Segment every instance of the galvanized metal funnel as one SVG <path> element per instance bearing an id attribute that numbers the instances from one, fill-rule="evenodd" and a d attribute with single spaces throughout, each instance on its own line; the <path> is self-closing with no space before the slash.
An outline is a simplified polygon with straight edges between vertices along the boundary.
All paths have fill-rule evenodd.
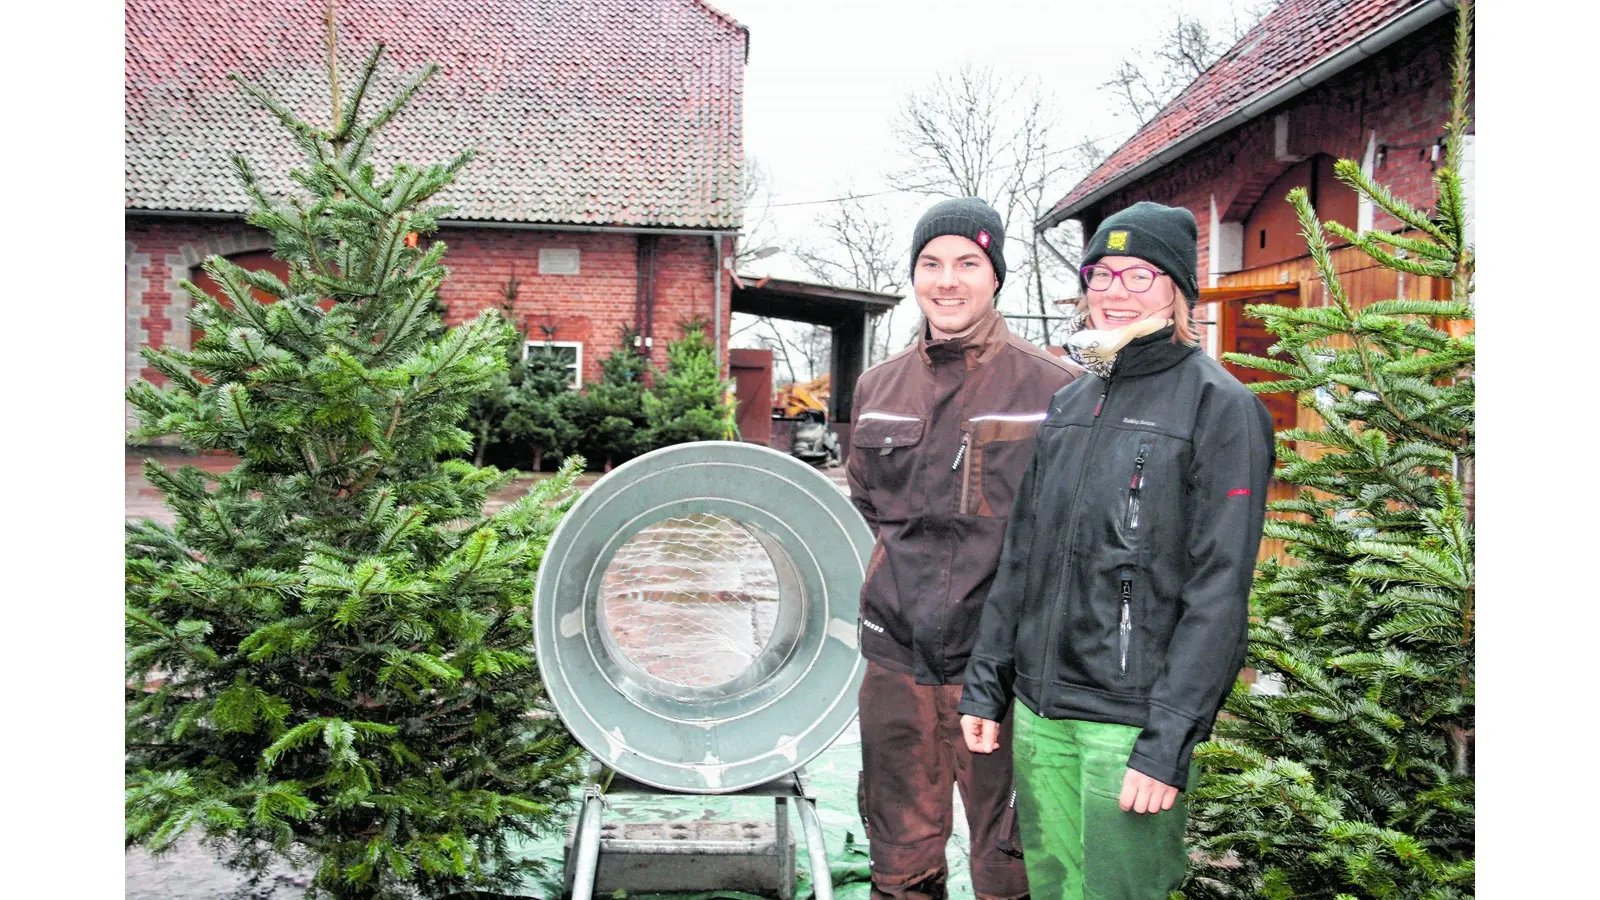
<path id="1" fill-rule="evenodd" d="M 766 783 L 802 766 L 828 746 L 852 720 L 864 667 L 857 641 L 858 597 L 874 538 L 845 495 L 819 471 L 791 457 L 756 444 L 699 441 L 655 450 L 612 471 L 586 491 L 553 533 L 537 579 L 533 621 L 539 665 L 556 710 L 582 746 L 614 769 L 647 785 L 689 793 L 726 793 Z"/>

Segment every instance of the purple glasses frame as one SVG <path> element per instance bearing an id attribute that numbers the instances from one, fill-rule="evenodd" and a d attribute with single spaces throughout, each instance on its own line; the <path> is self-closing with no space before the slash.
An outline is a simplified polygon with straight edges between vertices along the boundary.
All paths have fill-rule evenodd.
<path id="1" fill-rule="evenodd" d="M 1167 275 L 1167 273 L 1145 266 L 1132 266 L 1118 270 L 1099 264 L 1090 264 L 1080 268 L 1079 273 L 1086 287 L 1090 280 L 1090 269 L 1102 269 L 1111 273 L 1113 281 L 1121 280 L 1124 287 L 1129 293 L 1140 294 L 1146 292 L 1153 286 L 1155 278 Z M 1124 273 L 1140 270 L 1150 273 L 1152 277 L 1151 284 L 1142 289 L 1135 289 L 1122 277 Z M 1095 290 L 1109 290 L 1111 285 L 1109 282 L 1106 287 Z"/>

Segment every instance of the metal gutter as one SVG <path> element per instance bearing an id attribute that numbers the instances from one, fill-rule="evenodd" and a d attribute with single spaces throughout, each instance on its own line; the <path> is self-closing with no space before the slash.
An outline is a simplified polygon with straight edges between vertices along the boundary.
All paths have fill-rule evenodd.
<path id="1" fill-rule="evenodd" d="M 1112 193 L 1151 174 L 1213 139 L 1238 127 L 1383 50 L 1454 10 L 1454 0 L 1424 0 L 1364 37 L 1324 57 L 1302 72 L 1260 93 L 1226 116 L 1162 148 L 1132 168 L 1061 210 L 1051 212 L 1035 224 L 1035 232 L 1041 232 L 1052 228 Z"/>
<path id="2" fill-rule="evenodd" d="M 738 228 L 715 229 L 697 228 L 606 226 L 554 223 L 535 223 L 470 220 L 442 219 L 438 221 L 441 227 L 550 231 L 562 231 L 695 236 L 732 235 L 738 233 Z"/>
<path id="3" fill-rule="evenodd" d="M 553 223 L 534 223 L 478 220 L 440 219 L 438 224 L 442 227 L 519 230 L 590 232 L 698 236 L 738 234 L 739 228 L 716 229 L 694 228 L 612 226 Z M 243 221 L 248 214 L 210 211 L 164 210 L 125 208 L 125 215 L 159 218 L 213 219 Z"/>
<path id="4" fill-rule="evenodd" d="M 722 233 L 712 233 L 714 280 L 713 304 L 714 360 L 718 368 L 718 378 L 725 377 L 726 372 L 723 348 L 722 325 L 722 271 L 725 264 L 722 254 Z"/>
<path id="5" fill-rule="evenodd" d="M 166 210 L 133 208 L 124 208 L 125 216 L 132 216 L 156 218 L 175 218 L 244 221 L 246 217 L 246 213 L 237 213 L 210 211 Z"/>

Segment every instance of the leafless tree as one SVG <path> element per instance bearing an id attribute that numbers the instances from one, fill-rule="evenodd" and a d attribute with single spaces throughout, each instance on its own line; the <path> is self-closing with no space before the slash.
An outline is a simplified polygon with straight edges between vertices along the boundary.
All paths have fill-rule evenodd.
<path id="1" fill-rule="evenodd" d="M 1006 225 L 1008 283 L 1021 284 L 1021 290 L 1007 289 L 999 300 L 1001 310 L 1040 316 L 1055 315 L 1051 286 L 1071 277 L 1071 257 L 1050 245 L 1032 226 L 1075 180 L 1103 156 L 1093 141 L 1071 141 L 1063 135 L 1054 105 L 1035 79 L 998 77 L 992 69 L 969 66 L 938 76 L 933 84 L 906 97 L 892 128 L 909 162 L 889 177 L 896 189 L 931 196 L 983 198 L 999 211 Z M 1048 319 L 1013 320 L 1016 332 L 1036 341 L 1050 344 L 1056 330 Z"/>
<path id="2" fill-rule="evenodd" d="M 730 334 L 730 346 L 736 343 L 773 350 L 776 374 L 787 373 L 788 381 L 809 380 L 816 372 L 827 370 L 829 336 L 824 328 L 772 318 L 735 314 Z M 781 247 L 776 224 L 771 212 L 773 178 L 757 158 L 746 159 L 741 187 L 743 226 L 734 256 L 735 269 L 742 275 L 761 274 L 762 265 L 757 253 L 772 247 Z"/>
<path id="3" fill-rule="evenodd" d="M 755 260 L 755 254 L 765 248 L 778 245 L 777 227 L 771 213 L 771 197 L 773 193 L 773 181 L 770 173 L 755 156 L 745 160 L 741 185 L 741 202 L 743 214 L 743 224 L 734 256 L 735 270 L 742 271 Z"/>
<path id="4" fill-rule="evenodd" d="M 1188 12 L 1176 11 L 1164 29 L 1120 61 L 1111 78 L 1100 86 L 1116 100 L 1116 115 L 1129 116 L 1142 127 L 1249 32 L 1280 0 L 1247 0 L 1230 3 L 1226 18 L 1212 26 Z"/>
<path id="5" fill-rule="evenodd" d="M 791 248 L 791 257 L 814 279 L 837 286 L 899 295 L 906 290 L 909 267 L 906 250 L 899 245 L 889 212 L 881 203 L 869 203 L 846 190 L 847 199 L 832 205 L 815 219 L 815 226 L 820 240 Z M 882 314 L 874 325 L 869 363 L 887 358 L 892 349 L 894 310 Z"/>

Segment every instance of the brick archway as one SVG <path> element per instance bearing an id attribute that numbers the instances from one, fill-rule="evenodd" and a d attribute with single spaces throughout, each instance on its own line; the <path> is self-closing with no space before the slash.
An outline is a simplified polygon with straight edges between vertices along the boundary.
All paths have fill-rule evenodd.
<path id="1" fill-rule="evenodd" d="M 156 374 L 148 369 L 139 351 L 152 340 L 151 319 L 166 321 L 159 346 L 190 347 L 188 315 L 190 308 L 189 296 L 179 285 L 204 259 L 213 254 L 226 256 L 273 248 L 271 236 L 257 229 L 234 226 L 227 230 L 179 245 L 176 251 L 159 256 L 164 267 L 152 264 L 157 259 L 152 254 L 160 251 L 142 252 L 136 240 L 125 240 L 125 385 L 131 385 L 136 379 Z M 127 422 L 129 429 L 135 424 L 129 407 Z"/>
<path id="2" fill-rule="evenodd" d="M 1223 222 L 1243 222 L 1259 202 L 1269 187 L 1293 167 L 1303 161 L 1297 157 L 1288 159 L 1275 159 L 1252 174 L 1250 178 L 1241 184 L 1234 195 L 1220 211 L 1219 219 Z"/>
<path id="3" fill-rule="evenodd" d="M 182 245 L 177 253 L 167 255 L 167 264 L 170 280 L 168 288 L 170 300 L 168 317 L 172 322 L 171 343 L 186 348 L 190 346 L 191 337 L 187 317 L 190 310 L 189 294 L 178 286 L 179 281 L 190 278 L 192 271 L 211 255 L 228 257 L 243 253 L 272 249 L 273 245 L 270 235 L 258 230 L 241 231 L 209 236 L 203 241 Z"/>

